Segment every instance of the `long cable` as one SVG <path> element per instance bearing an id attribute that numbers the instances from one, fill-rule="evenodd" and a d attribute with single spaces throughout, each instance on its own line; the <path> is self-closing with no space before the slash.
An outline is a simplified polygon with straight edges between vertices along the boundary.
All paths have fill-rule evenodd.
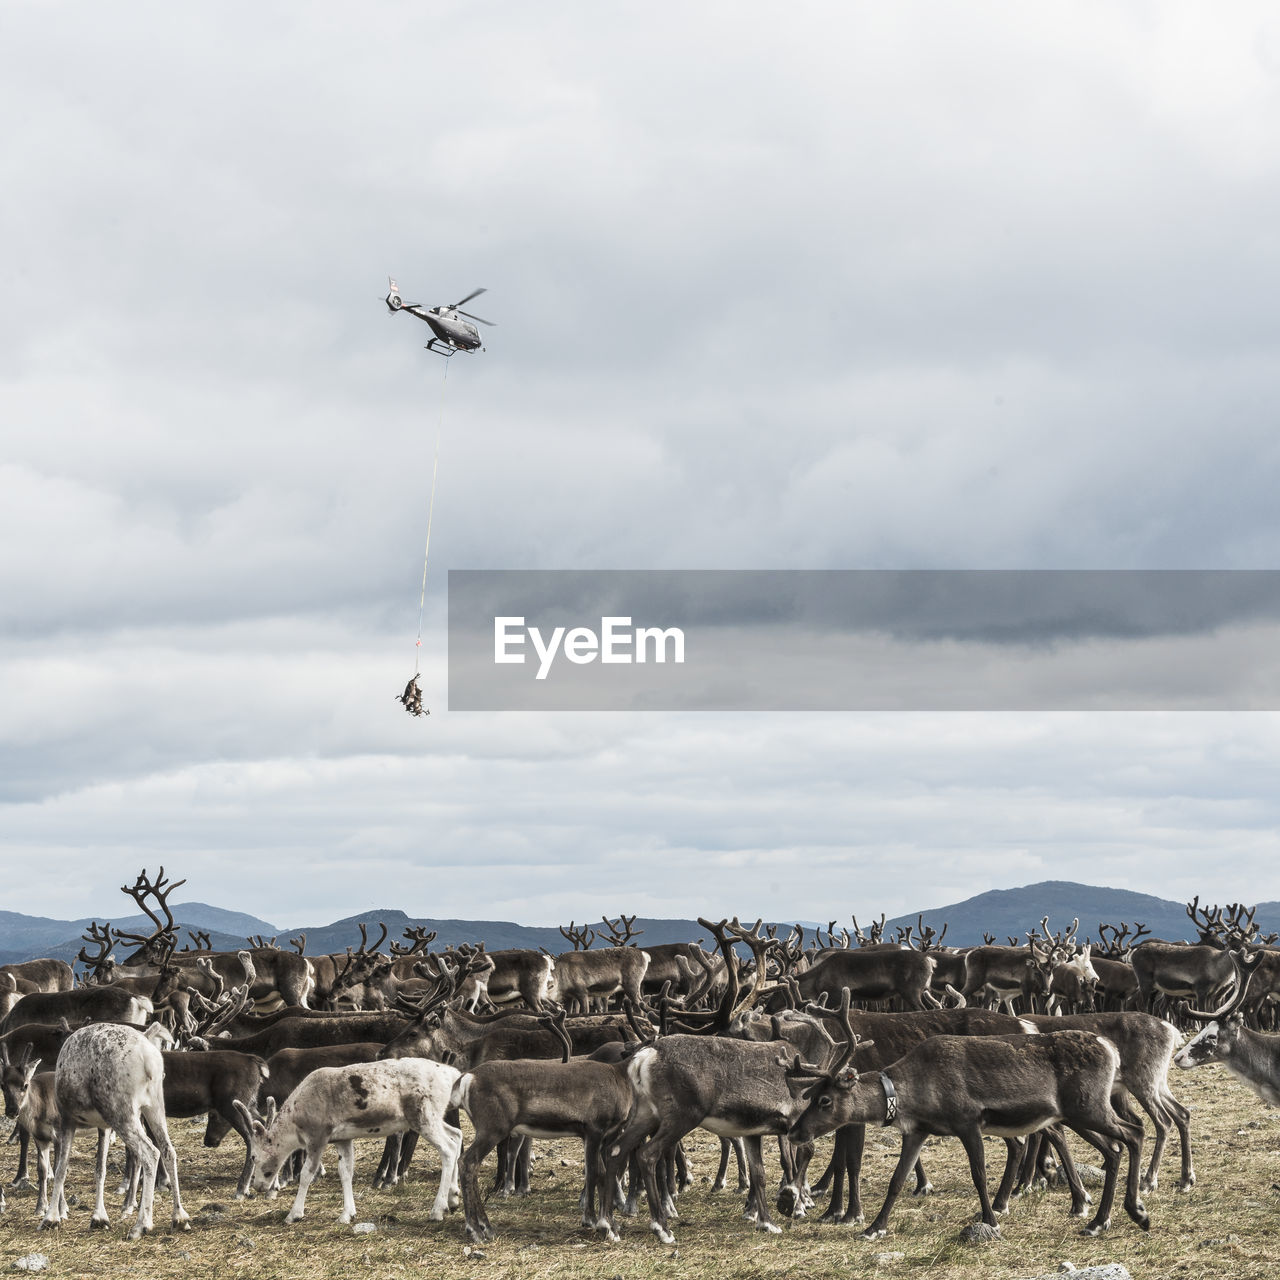
<path id="1" fill-rule="evenodd" d="M 450 360 L 446 358 L 444 364 L 444 375 L 442 383 L 433 462 L 421 591 L 418 630 L 415 645 L 415 678 L 419 674 L 421 650 L 421 643 L 425 606 L 425 596 L 431 532 L 435 499 L 439 457 L 443 420 L 445 391 Z"/>

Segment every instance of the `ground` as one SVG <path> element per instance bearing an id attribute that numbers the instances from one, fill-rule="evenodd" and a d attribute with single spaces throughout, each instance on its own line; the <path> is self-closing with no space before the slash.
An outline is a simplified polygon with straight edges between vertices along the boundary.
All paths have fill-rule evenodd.
<path id="1" fill-rule="evenodd" d="M 156 1233 L 130 1245 L 114 1193 L 107 1198 L 113 1224 L 107 1233 L 90 1233 L 93 1137 L 80 1134 L 67 1187 L 79 1200 L 61 1231 L 37 1231 L 33 1191 L 8 1192 L 8 1211 L 0 1217 L 0 1272 L 31 1251 L 50 1256 L 49 1276 L 243 1277 L 301 1280 L 357 1276 L 385 1280 L 423 1276 L 576 1280 L 693 1280 L 750 1277 L 918 1276 L 1008 1280 L 1054 1271 L 1064 1259 L 1078 1266 L 1122 1262 L 1136 1278 L 1227 1277 L 1237 1280 L 1275 1276 L 1280 1215 L 1280 1112 L 1266 1107 L 1218 1066 L 1171 1074 L 1174 1091 L 1190 1108 L 1198 1185 L 1189 1196 L 1175 1192 L 1180 1158 L 1175 1138 L 1166 1150 L 1160 1189 L 1144 1197 L 1153 1222 L 1149 1235 L 1136 1229 L 1117 1204 L 1111 1231 L 1094 1240 L 1080 1237 L 1065 1191 L 1040 1192 L 1015 1203 L 997 1242 L 977 1246 L 961 1243 L 959 1233 L 976 1215 L 977 1201 L 958 1142 L 932 1141 L 925 1157 L 937 1194 L 918 1201 L 905 1196 L 894 1211 L 889 1236 L 871 1244 L 854 1229 L 784 1221 L 780 1237 L 759 1232 L 741 1218 L 742 1198 L 735 1192 L 710 1192 L 719 1147 L 709 1134 L 696 1133 L 690 1151 L 697 1183 L 680 1197 L 675 1247 L 663 1246 L 647 1230 L 647 1216 L 623 1221 L 621 1244 L 607 1245 L 577 1226 L 582 1153 L 580 1144 L 539 1142 L 529 1198 L 489 1201 L 496 1239 L 478 1251 L 467 1246 L 460 1212 L 439 1224 L 427 1220 L 439 1166 L 433 1149 L 421 1145 L 407 1186 L 377 1193 L 368 1188 L 382 1143 L 359 1143 L 356 1170 L 357 1222 L 375 1222 L 376 1232 L 358 1235 L 336 1222 L 340 1198 L 335 1156 L 310 1192 L 305 1221 L 288 1227 L 282 1220 L 292 1198 L 233 1200 L 244 1148 L 234 1133 L 212 1152 L 202 1147 L 203 1122 L 172 1121 L 184 1200 L 195 1221 L 191 1233 L 172 1233 L 168 1192 L 156 1195 Z M 887 1131 L 870 1133 L 863 1203 L 875 1214 L 898 1144 Z M 987 1151 L 995 1182 L 1004 1145 L 991 1141 Z M 5 1183 L 12 1177 L 17 1148 L 7 1147 L 3 1161 Z M 825 1166 L 830 1140 L 820 1145 L 813 1177 Z M 1073 1143 L 1080 1161 L 1093 1160 L 1092 1150 Z M 770 1155 L 771 1187 L 776 1192 L 777 1155 Z"/>

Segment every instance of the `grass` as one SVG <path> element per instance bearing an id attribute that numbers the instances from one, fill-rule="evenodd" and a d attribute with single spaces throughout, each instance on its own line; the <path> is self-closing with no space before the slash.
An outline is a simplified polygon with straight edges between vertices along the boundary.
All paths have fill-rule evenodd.
<path id="1" fill-rule="evenodd" d="M 334 1221 L 341 1204 L 334 1158 L 310 1191 L 305 1221 L 289 1227 L 281 1220 L 292 1198 L 233 1200 L 243 1149 L 234 1133 L 215 1151 L 202 1147 L 203 1123 L 172 1121 L 184 1201 L 195 1222 L 191 1233 L 172 1233 L 168 1192 L 156 1195 L 157 1233 L 132 1244 L 110 1188 L 111 1228 L 90 1233 L 93 1136 L 79 1134 L 67 1189 L 80 1200 L 59 1232 L 37 1231 L 33 1191 L 11 1192 L 0 1225 L 0 1272 L 31 1251 L 49 1255 L 48 1276 L 243 1277 L 301 1280 L 356 1276 L 382 1280 L 428 1275 L 483 1280 L 630 1280 L 738 1277 L 962 1277 L 1004 1280 L 1053 1272 L 1064 1259 L 1078 1266 L 1122 1262 L 1135 1277 L 1272 1277 L 1276 1270 L 1279 1197 L 1271 1184 L 1280 1177 L 1280 1112 L 1272 1111 L 1217 1066 L 1173 1075 L 1174 1092 L 1190 1107 L 1198 1186 L 1188 1196 L 1175 1192 L 1179 1159 L 1176 1136 L 1166 1149 L 1160 1189 L 1144 1196 L 1153 1221 L 1150 1234 L 1139 1231 L 1116 1205 L 1112 1230 L 1098 1239 L 1081 1238 L 1064 1190 L 1035 1194 L 1014 1203 L 997 1242 L 976 1246 L 961 1243 L 959 1232 L 976 1215 L 977 1201 L 958 1142 L 932 1141 L 924 1154 L 937 1194 L 898 1202 L 886 1238 L 869 1244 L 854 1229 L 784 1221 L 780 1237 L 757 1231 L 741 1218 L 742 1198 L 735 1192 L 710 1193 L 719 1145 L 701 1130 L 691 1137 L 690 1156 L 696 1182 L 678 1199 L 677 1246 L 661 1246 L 647 1229 L 647 1216 L 623 1221 L 623 1242 L 610 1246 L 577 1227 L 582 1154 L 580 1144 L 537 1142 L 530 1197 L 488 1203 L 496 1239 L 478 1251 L 467 1247 L 460 1212 L 441 1224 L 427 1220 L 438 1169 L 434 1151 L 421 1145 L 406 1186 L 378 1193 L 368 1188 L 381 1143 L 358 1143 L 356 1178 L 357 1220 L 377 1223 L 377 1232 L 359 1236 Z M 897 1141 L 889 1132 L 869 1132 L 863 1202 L 873 1216 L 896 1157 Z M 1003 1161 L 1003 1144 L 992 1141 L 987 1150 L 993 1185 Z M 812 1176 L 825 1167 L 830 1141 L 821 1144 Z M 1073 1142 L 1081 1163 L 1097 1154 Z M 776 1192 L 776 1156 L 770 1156 L 770 1183 Z"/>

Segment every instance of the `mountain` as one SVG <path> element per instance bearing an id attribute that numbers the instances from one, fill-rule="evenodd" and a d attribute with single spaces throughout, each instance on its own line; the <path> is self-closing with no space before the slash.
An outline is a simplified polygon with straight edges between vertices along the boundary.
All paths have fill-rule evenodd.
<path id="1" fill-rule="evenodd" d="M 371 942 L 378 938 L 380 923 L 386 922 L 389 932 L 383 949 L 393 941 L 404 943 L 403 932 L 406 928 L 424 927 L 437 933 L 433 948 L 483 941 L 489 951 L 512 948 L 546 949 L 554 954 L 571 949 L 572 945 L 557 928 L 526 926 L 506 921 L 423 918 L 411 917 L 397 909 L 373 909 L 331 924 L 290 930 L 281 939 L 306 933 L 306 954 L 340 952 L 347 947 L 360 945 L 359 924 L 365 923 Z M 633 929 L 643 932 L 636 939 L 642 945 L 666 942 L 711 941 L 705 930 L 693 920 L 665 920 L 640 918 L 633 922 Z M 601 937 L 594 945 L 600 946 L 606 938 L 602 923 L 595 922 Z"/>
<path id="2" fill-rule="evenodd" d="M 947 924 L 946 944 L 967 945 L 980 944 L 986 931 L 1003 943 L 1010 934 L 1020 939 L 1047 914 L 1052 931 L 1065 930 L 1078 916 L 1080 939 L 1097 938 L 1099 923 L 1143 922 L 1155 937 L 1177 940 L 1196 936 L 1183 904 L 1131 891 L 1060 881 L 1048 881 L 1015 889 L 988 891 L 957 903 L 902 915 L 885 924 L 890 937 L 898 926 L 916 926 L 918 916 L 939 932 Z M 490 951 L 511 948 L 543 948 L 556 954 L 572 946 L 556 928 L 528 926 L 506 921 L 412 917 L 395 908 L 369 910 L 332 923 L 287 930 L 248 914 L 194 902 L 174 905 L 182 946 L 190 945 L 187 931 L 208 930 L 215 949 L 234 950 L 244 946 L 247 936 L 277 937 L 280 946 L 305 933 L 307 954 L 342 951 L 362 944 L 358 925 L 365 924 L 371 942 L 378 938 L 380 922 L 389 926 L 383 950 L 393 941 L 403 942 L 404 930 L 422 926 L 437 933 L 433 948 L 483 940 Z M 46 955 L 71 961 L 84 944 L 81 937 L 91 920 L 65 921 L 0 910 L 0 964 Z M 641 918 L 633 922 L 640 945 L 703 940 L 709 946 L 708 932 L 694 920 Z M 1280 902 L 1264 902 L 1257 905 L 1255 919 L 1263 932 L 1280 931 Z M 146 916 L 134 915 L 112 921 L 119 929 L 150 932 Z M 865 931 L 872 917 L 859 911 L 859 922 Z M 789 933 L 790 922 L 780 923 L 779 936 Z M 602 925 L 592 925 L 601 931 L 596 946 L 604 942 Z"/>
<path id="3" fill-rule="evenodd" d="M 153 927 L 148 917 L 140 913 L 114 918 L 104 916 L 73 920 L 29 916 L 0 910 L 0 965 L 43 956 L 73 961 L 78 951 L 87 944 L 81 938 L 92 922 L 109 923 L 125 931 L 150 933 Z M 236 949 L 245 945 L 247 936 L 261 934 L 268 938 L 279 933 L 276 926 L 246 913 L 231 911 L 197 902 L 172 905 L 181 947 L 192 945 L 188 933 L 207 929 L 215 949 Z"/>
<path id="4" fill-rule="evenodd" d="M 1173 940 L 1195 940 L 1197 933 L 1186 913 L 1186 904 L 1131 891 L 1060 881 L 1049 881 L 1013 889 L 988 891 L 955 904 L 932 908 L 888 921 L 885 931 L 888 936 L 899 926 L 914 925 L 922 915 L 924 925 L 940 932 L 944 923 L 948 924 L 946 944 L 960 946 L 981 944 L 985 931 L 995 935 L 997 942 L 1004 944 L 1010 934 L 1024 941 L 1027 929 L 1038 928 L 1041 918 L 1048 915 L 1050 931 L 1066 931 L 1075 917 L 1079 919 L 1078 939 L 1098 938 L 1098 924 L 1142 923 L 1150 927 L 1150 936 Z M 1257 905 L 1255 919 L 1263 933 L 1280 930 L 1280 903 L 1268 902 Z"/>

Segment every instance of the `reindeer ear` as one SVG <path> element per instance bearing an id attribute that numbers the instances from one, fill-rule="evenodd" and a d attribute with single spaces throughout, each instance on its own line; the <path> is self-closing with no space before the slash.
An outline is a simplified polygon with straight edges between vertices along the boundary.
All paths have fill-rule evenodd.
<path id="1" fill-rule="evenodd" d="M 30 1084 L 32 1079 L 41 1065 L 41 1059 L 37 1058 L 26 1067 L 23 1083 L 24 1087 Z"/>
<path id="2" fill-rule="evenodd" d="M 266 1113 L 266 1124 L 269 1126 L 274 1123 L 277 1117 L 277 1111 L 276 1098 L 273 1096 L 268 1098 Z"/>

